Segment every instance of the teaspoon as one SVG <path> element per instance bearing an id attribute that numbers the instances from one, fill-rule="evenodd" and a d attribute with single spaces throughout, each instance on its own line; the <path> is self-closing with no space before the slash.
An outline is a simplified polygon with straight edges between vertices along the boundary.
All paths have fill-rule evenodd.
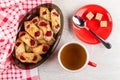
<path id="1" fill-rule="evenodd" d="M 107 48 L 110 49 L 112 47 L 111 44 L 103 39 L 95 33 L 89 28 L 86 26 L 86 22 L 80 17 L 78 18 L 77 16 L 73 16 L 72 21 L 73 19 L 74 24 L 81 28 L 84 28 L 91 32 L 103 45 Z"/>

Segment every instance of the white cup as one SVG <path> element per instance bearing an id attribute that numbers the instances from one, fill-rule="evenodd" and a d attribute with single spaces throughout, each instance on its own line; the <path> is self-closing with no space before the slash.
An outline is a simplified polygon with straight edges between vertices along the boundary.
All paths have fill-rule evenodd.
<path id="1" fill-rule="evenodd" d="M 60 49 L 58 53 L 58 59 L 59 63 L 62 67 L 63 68 L 68 71 L 74 72 L 83 70 L 87 65 L 88 64 L 92 66 L 96 67 L 96 64 L 90 61 L 89 60 L 89 55 L 88 51 L 85 46 L 79 43 L 74 42 L 70 42 L 65 44 L 60 48 Z"/>

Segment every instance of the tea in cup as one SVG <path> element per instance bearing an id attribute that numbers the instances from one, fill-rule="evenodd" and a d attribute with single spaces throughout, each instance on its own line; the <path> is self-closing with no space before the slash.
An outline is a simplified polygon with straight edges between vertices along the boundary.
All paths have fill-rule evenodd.
<path id="1" fill-rule="evenodd" d="M 60 49 L 58 53 L 58 60 L 60 64 L 65 70 L 72 71 L 73 72 L 82 70 L 89 62 L 89 55 L 87 50 L 86 47 L 78 43 L 73 42 L 69 42 L 69 43 L 64 44 Z M 90 64 L 93 64 L 91 61 Z"/>

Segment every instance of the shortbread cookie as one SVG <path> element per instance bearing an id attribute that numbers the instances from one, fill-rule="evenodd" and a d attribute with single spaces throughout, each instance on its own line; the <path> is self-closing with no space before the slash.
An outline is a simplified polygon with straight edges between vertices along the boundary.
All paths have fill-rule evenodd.
<path id="1" fill-rule="evenodd" d="M 49 22 L 42 19 L 41 18 L 38 24 L 39 28 L 43 31 L 44 35 L 44 39 L 47 41 L 49 41 L 53 39 L 53 34 L 54 34 L 50 26 L 50 23 Z"/>
<path id="2" fill-rule="evenodd" d="M 47 41 L 44 39 L 40 39 L 42 40 L 38 40 L 39 44 L 47 44 Z"/>
<path id="3" fill-rule="evenodd" d="M 26 43 L 25 46 L 25 52 L 31 53 L 32 51 L 32 47 L 29 47 Z"/>
<path id="4" fill-rule="evenodd" d="M 61 25 L 60 21 L 61 23 L 60 19 L 60 15 L 54 8 L 51 12 L 51 17 L 52 29 L 55 34 L 59 32 L 57 31 L 59 31 L 61 27 Z"/>
<path id="5" fill-rule="evenodd" d="M 22 53 L 17 56 L 16 56 L 21 62 L 28 63 L 36 63 L 42 59 L 42 58 L 39 54 L 33 53 L 22 52 Z"/>
<path id="6" fill-rule="evenodd" d="M 52 20 L 50 18 L 50 12 L 48 8 L 46 7 L 42 7 L 41 5 L 40 10 L 40 17 L 48 21 Z"/>
<path id="7" fill-rule="evenodd" d="M 39 29 L 35 24 L 30 21 L 26 21 L 24 24 L 25 31 L 29 33 L 33 38 L 37 40 L 42 39 L 43 39 L 43 34 L 42 30 Z"/>
<path id="8" fill-rule="evenodd" d="M 47 41 L 51 41 L 53 38 L 53 31 L 51 30 L 47 30 L 44 36 L 44 39 Z"/>
<path id="9" fill-rule="evenodd" d="M 50 29 L 50 23 L 47 21 L 43 19 L 40 19 L 38 23 L 38 26 L 43 32 L 44 35 L 46 31 L 49 27 Z"/>
<path id="10" fill-rule="evenodd" d="M 30 21 L 37 25 L 39 21 L 39 17 L 37 16 L 35 17 Z"/>
<path id="11" fill-rule="evenodd" d="M 55 38 L 53 36 L 50 41 L 47 41 L 47 44 L 52 45 L 53 45 L 54 41 L 55 43 Z"/>
<path id="12" fill-rule="evenodd" d="M 32 38 L 27 32 L 23 31 L 19 32 L 19 38 L 30 47 L 36 47 L 37 45 L 37 41 Z"/>
<path id="13" fill-rule="evenodd" d="M 50 46 L 47 44 L 42 44 L 38 46 L 33 48 L 34 49 L 32 49 L 34 53 L 43 54 L 45 54 L 48 50 Z"/>
<path id="14" fill-rule="evenodd" d="M 19 53 L 17 52 L 22 53 L 20 52 L 25 52 L 24 42 L 18 38 L 15 43 L 15 53 Z"/>

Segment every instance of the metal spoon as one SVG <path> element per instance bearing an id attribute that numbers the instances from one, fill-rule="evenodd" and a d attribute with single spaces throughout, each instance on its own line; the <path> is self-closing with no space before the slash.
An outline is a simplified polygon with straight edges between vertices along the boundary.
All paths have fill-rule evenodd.
<path id="1" fill-rule="evenodd" d="M 110 49 L 112 47 L 110 43 L 106 41 L 96 34 L 90 29 L 86 26 L 86 22 L 80 17 L 78 18 L 77 16 L 73 16 L 72 21 L 73 19 L 74 24 L 81 28 L 84 28 L 91 32 L 103 45 L 107 48 Z"/>

